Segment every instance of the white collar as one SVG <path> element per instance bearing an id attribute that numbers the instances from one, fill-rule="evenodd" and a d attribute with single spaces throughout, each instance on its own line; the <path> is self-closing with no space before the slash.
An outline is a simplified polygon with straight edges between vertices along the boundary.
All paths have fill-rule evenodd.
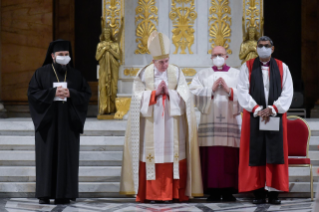
<path id="1" fill-rule="evenodd" d="M 160 72 L 154 65 L 155 72 L 155 76 L 159 78 L 167 78 L 167 70 L 163 72 Z"/>

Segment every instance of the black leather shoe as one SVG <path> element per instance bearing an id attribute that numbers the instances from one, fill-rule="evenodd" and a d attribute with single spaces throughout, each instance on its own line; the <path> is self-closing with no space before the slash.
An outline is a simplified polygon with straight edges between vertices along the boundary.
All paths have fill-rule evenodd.
<path id="1" fill-rule="evenodd" d="M 278 205 L 281 204 L 281 200 L 277 199 L 279 198 L 274 199 L 270 199 L 269 197 L 268 202 L 270 204 Z"/>
<path id="2" fill-rule="evenodd" d="M 262 198 L 263 199 L 253 199 L 252 203 L 255 204 L 262 204 L 266 203 L 266 200 Z"/>
<path id="3" fill-rule="evenodd" d="M 58 204 L 70 204 L 70 200 L 68 199 L 55 199 L 55 202 L 53 203 Z"/>
<path id="4" fill-rule="evenodd" d="M 236 201 L 237 200 L 232 194 L 228 194 L 226 195 L 222 195 L 223 198 L 221 199 L 224 201 L 228 201 L 226 202 L 232 201 Z"/>
<path id="5" fill-rule="evenodd" d="M 39 204 L 50 204 L 50 200 L 48 199 L 39 199 Z"/>
<path id="6" fill-rule="evenodd" d="M 211 202 L 219 202 L 221 200 L 221 196 L 219 195 L 210 195 L 206 200 L 206 201 Z"/>

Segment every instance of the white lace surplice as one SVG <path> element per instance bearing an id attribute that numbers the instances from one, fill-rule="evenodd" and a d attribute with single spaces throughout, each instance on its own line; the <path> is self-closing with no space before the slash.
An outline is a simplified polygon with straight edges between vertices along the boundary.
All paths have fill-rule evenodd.
<path id="1" fill-rule="evenodd" d="M 223 71 L 216 72 L 211 68 L 200 70 L 193 79 L 190 88 L 195 100 L 195 104 L 201 113 L 201 118 L 198 132 L 199 146 L 220 146 L 239 147 L 241 119 L 240 115 L 240 108 L 237 99 L 237 92 L 236 88 L 239 70 L 231 68 L 226 72 L 221 72 Z M 229 100 L 229 96 L 224 90 L 220 88 L 212 95 L 212 87 L 215 81 L 221 77 L 224 79 L 226 83 L 233 91 L 233 101 Z"/>

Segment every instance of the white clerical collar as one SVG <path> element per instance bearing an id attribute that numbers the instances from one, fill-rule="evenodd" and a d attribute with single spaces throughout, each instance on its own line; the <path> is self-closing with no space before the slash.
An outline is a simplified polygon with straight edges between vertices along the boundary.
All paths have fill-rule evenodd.
<path id="1" fill-rule="evenodd" d="M 262 62 L 263 65 L 268 65 L 266 64 L 270 61 L 266 62 Z"/>

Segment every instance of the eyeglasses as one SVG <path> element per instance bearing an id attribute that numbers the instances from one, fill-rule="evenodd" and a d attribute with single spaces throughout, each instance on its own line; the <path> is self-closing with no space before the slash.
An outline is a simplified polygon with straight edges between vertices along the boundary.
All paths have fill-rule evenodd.
<path id="1" fill-rule="evenodd" d="M 267 48 L 271 48 L 273 46 L 269 44 L 264 45 L 260 44 L 258 44 L 257 47 L 260 48 L 264 47 Z"/>
<path id="2" fill-rule="evenodd" d="M 216 58 L 218 56 L 219 57 L 223 57 L 227 54 L 215 54 L 211 55 L 212 58 Z"/>

